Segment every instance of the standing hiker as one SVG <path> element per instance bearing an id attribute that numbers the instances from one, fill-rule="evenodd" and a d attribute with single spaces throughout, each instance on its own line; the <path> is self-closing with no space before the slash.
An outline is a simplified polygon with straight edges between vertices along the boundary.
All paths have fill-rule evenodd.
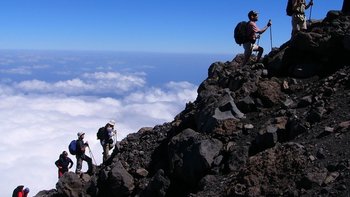
<path id="1" fill-rule="evenodd" d="M 292 36 L 293 36 L 298 32 L 302 30 L 306 30 L 307 28 L 305 12 L 309 7 L 313 5 L 313 0 L 310 0 L 310 1 L 307 5 L 305 0 L 288 0 L 287 11 L 287 15 L 290 15 L 291 13 L 292 21 Z"/>
<path id="2" fill-rule="evenodd" d="M 246 40 L 243 44 L 244 50 L 244 58 L 243 65 L 247 64 L 250 59 L 251 55 L 253 51 L 258 51 L 256 62 L 259 62 L 264 50 L 260 45 L 259 47 L 257 43 L 256 45 L 256 40 L 259 39 L 261 34 L 263 34 L 272 24 L 270 19 L 267 24 L 264 28 L 260 29 L 259 28 L 256 24 L 258 20 L 258 13 L 254 11 L 250 11 L 248 14 L 249 22 L 247 23 L 246 30 Z"/>
<path id="3" fill-rule="evenodd" d="M 73 166 L 73 161 L 68 157 L 68 153 L 65 151 L 63 151 L 61 155 L 60 153 L 59 159 L 55 162 L 55 164 L 58 168 L 58 178 L 59 178 Z"/>
<path id="4" fill-rule="evenodd" d="M 109 155 L 109 151 L 113 148 L 113 142 L 114 144 L 113 138 L 116 134 L 116 130 L 114 129 L 115 123 L 115 121 L 114 120 L 110 120 L 104 127 L 99 128 L 98 132 L 97 133 L 97 139 L 99 139 L 102 147 L 103 149 L 103 162 L 104 162 L 108 159 Z"/>
<path id="5" fill-rule="evenodd" d="M 85 136 L 85 133 L 82 132 L 78 132 L 77 134 L 78 138 L 76 142 L 76 156 L 77 162 L 76 169 L 76 173 L 79 174 L 81 173 L 82 166 L 82 162 L 85 161 L 86 161 L 88 165 L 88 169 L 87 173 L 90 174 L 94 173 L 93 172 L 93 168 L 92 159 L 85 154 L 85 149 L 88 148 L 89 148 L 89 146 L 88 142 L 84 142 L 83 140 Z"/>

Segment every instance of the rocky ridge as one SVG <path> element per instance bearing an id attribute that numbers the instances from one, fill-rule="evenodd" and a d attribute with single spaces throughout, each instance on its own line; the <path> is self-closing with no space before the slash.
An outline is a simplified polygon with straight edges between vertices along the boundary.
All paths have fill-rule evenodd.
<path id="1" fill-rule="evenodd" d="M 350 58 L 350 16 L 337 11 L 330 11 L 323 21 L 315 21 L 311 24 L 308 32 L 300 32 L 292 39 L 280 47 L 275 49 L 263 59 L 263 63 L 244 66 L 240 66 L 243 56 L 239 55 L 231 62 L 215 62 L 208 68 L 208 78 L 199 86 L 197 99 L 192 103 L 187 103 L 185 109 L 170 122 L 150 128 L 143 128 L 122 140 L 110 159 L 105 164 L 98 166 L 96 172 L 92 176 L 85 174 L 79 176 L 73 173 L 66 173 L 58 182 L 55 189 L 39 192 L 35 197 L 76 197 L 137 196 L 293 196 L 350 196 L 350 153 L 348 149 L 350 141 Z"/>

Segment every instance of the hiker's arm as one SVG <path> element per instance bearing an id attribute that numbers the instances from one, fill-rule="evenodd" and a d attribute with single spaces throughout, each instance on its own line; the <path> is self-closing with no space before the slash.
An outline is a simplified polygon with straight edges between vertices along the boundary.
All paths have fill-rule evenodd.
<path id="1" fill-rule="evenodd" d="M 72 162 L 71 158 L 69 162 L 70 164 L 69 168 L 72 168 L 73 164 L 73 160 Z"/>
<path id="2" fill-rule="evenodd" d="M 261 29 L 260 31 L 256 32 L 260 34 L 264 33 L 272 24 L 270 19 L 268 23 L 263 29 Z"/>
<path id="3" fill-rule="evenodd" d="M 306 5 L 305 9 L 307 9 L 311 6 L 313 6 L 313 0 L 312 0 L 309 2 L 310 3 Z"/>
<path id="4" fill-rule="evenodd" d="M 60 163 L 58 159 L 55 163 L 55 164 L 58 168 L 62 168 L 59 163 Z"/>

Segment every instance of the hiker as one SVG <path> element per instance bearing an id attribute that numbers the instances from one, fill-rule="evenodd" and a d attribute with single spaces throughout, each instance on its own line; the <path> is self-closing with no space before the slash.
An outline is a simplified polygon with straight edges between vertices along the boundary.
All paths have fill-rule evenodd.
<path id="1" fill-rule="evenodd" d="M 29 188 L 22 189 L 25 187 L 23 185 L 19 185 L 21 186 L 18 186 L 15 188 L 13 192 L 12 197 L 27 197 L 29 192 L 30 192 Z"/>
<path id="2" fill-rule="evenodd" d="M 92 159 L 85 154 L 85 149 L 88 148 L 89 148 L 89 146 L 88 142 L 84 142 L 85 133 L 83 132 L 78 132 L 77 134 L 78 138 L 76 142 L 76 157 L 77 161 L 76 168 L 76 173 L 79 174 L 81 173 L 82 166 L 82 162 L 85 161 L 86 161 L 88 165 L 88 168 L 87 173 L 92 175 L 93 171 Z"/>
<path id="3" fill-rule="evenodd" d="M 115 121 L 114 120 L 110 120 L 104 127 L 99 128 L 98 132 L 97 133 L 97 139 L 99 139 L 102 147 L 103 149 L 103 162 L 104 162 L 108 159 L 109 155 L 109 151 L 113 148 L 113 142 L 114 144 L 113 138 L 116 134 L 116 130 L 114 129 L 115 123 Z"/>
<path id="4" fill-rule="evenodd" d="M 244 57 L 243 66 L 247 64 L 250 59 L 251 55 L 253 51 L 258 51 L 256 62 L 259 62 L 264 50 L 261 46 L 256 45 L 256 40 L 260 38 L 261 33 L 262 35 L 272 24 L 270 19 L 267 24 L 263 29 L 259 29 L 257 25 L 256 26 L 256 21 L 258 21 L 258 13 L 255 11 L 250 11 L 248 14 L 249 21 L 247 24 L 246 34 L 247 39 L 246 40 L 243 44 L 244 50 Z"/>
<path id="5" fill-rule="evenodd" d="M 307 28 L 305 12 L 309 7 L 313 5 L 313 0 L 309 0 L 311 1 L 306 5 L 306 1 L 304 0 L 291 0 L 292 2 L 292 36 L 293 36 L 298 32 L 302 30 L 306 30 Z"/>
<path id="6" fill-rule="evenodd" d="M 58 178 L 62 177 L 65 172 L 69 172 L 68 171 L 73 165 L 73 161 L 68 157 L 68 153 L 65 151 L 63 151 L 61 155 L 60 153 L 59 159 L 55 162 L 55 164 L 58 168 Z"/>

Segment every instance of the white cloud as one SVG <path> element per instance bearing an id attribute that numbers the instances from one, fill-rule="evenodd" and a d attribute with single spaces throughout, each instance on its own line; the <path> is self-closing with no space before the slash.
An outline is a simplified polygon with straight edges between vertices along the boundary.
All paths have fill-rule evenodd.
<path id="1" fill-rule="evenodd" d="M 17 68 L 4 69 L 0 69 L 0 73 L 7 74 L 15 74 L 28 75 L 32 74 L 31 68 L 29 67 L 15 67 Z"/>
<path id="2" fill-rule="evenodd" d="M 111 72 L 105 73 L 100 72 L 85 74 L 80 78 L 50 83 L 37 80 L 25 81 L 12 84 L 8 82 L 0 85 L 0 118 L 2 122 L 0 126 L 1 135 L 0 142 L 0 153 L 2 160 L 0 160 L 0 172 L 2 176 L 2 180 L 6 180 L 8 184 L 0 184 L 0 193 L 5 196 L 9 196 L 13 188 L 20 184 L 31 188 L 31 195 L 35 195 L 39 190 L 55 188 L 57 180 L 57 170 L 54 164 L 61 152 L 67 149 L 69 142 L 76 137 L 77 132 L 84 131 L 88 140 L 95 158 L 99 165 L 102 160 L 102 149 L 96 139 L 96 133 L 99 127 L 104 126 L 108 120 L 113 119 L 117 121 L 118 139 L 124 138 L 127 134 L 138 131 L 141 127 L 152 126 L 173 120 L 174 116 L 182 110 L 187 102 L 195 100 L 197 87 L 187 82 L 170 82 L 163 87 L 145 87 L 146 82 L 142 75 L 125 75 Z M 99 93 L 112 88 L 119 88 L 130 93 L 124 97 L 117 99 L 109 97 L 76 96 L 73 92 L 79 92 L 90 91 Z M 71 156 L 72 160 L 76 163 L 75 157 Z"/>
<path id="3" fill-rule="evenodd" d="M 188 102 L 188 98 L 195 98 L 197 93 L 196 92 L 197 87 L 194 85 L 190 83 L 186 82 L 170 82 L 166 84 L 164 89 L 158 88 L 154 88 L 154 87 L 149 89 L 145 92 L 141 91 L 132 93 L 128 96 L 125 98 L 125 102 L 138 102 L 142 103 L 146 102 L 150 103 L 157 102 Z"/>
<path id="4" fill-rule="evenodd" d="M 144 74 L 136 73 L 138 74 L 127 74 L 127 75 L 116 72 L 97 72 L 93 73 L 86 73 L 82 75 L 90 82 L 95 83 L 96 89 L 99 88 L 105 91 L 110 92 L 115 92 L 122 91 L 124 92 L 130 90 L 131 88 L 138 87 L 143 87 L 145 84 Z"/>
<path id="5" fill-rule="evenodd" d="M 59 81 L 50 83 L 45 81 L 33 79 L 35 80 L 20 81 L 13 86 L 20 92 L 30 93 L 51 94 L 49 93 L 76 95 L 87 94 L 95 95 L 96 94 L 103 94 L 116 95 L 131 91 L 135 88 L 139 88 L 143 87 L 146 83 L 143 73 L 129 74 L 123 74 L 116 72 L 97 72 L 93 73 L 84 73 L 81 77 L 63 81 Z"/>

